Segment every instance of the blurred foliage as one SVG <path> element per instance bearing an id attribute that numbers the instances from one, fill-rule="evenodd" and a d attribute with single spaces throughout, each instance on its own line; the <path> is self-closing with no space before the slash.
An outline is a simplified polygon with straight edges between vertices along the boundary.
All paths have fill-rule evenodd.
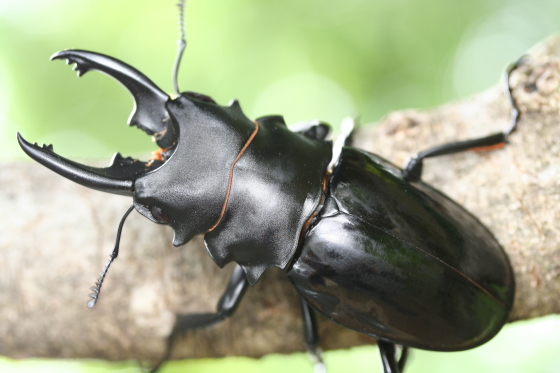
<path id="1" fill-rule="evenodd" d="M 433 106 L 479 92 L 497 83 L 504 66 L 522 54 L 535 43 L 557 30 L 560 23 L 560 2 L 553 0 L 469 0 L 400 0 L 382 1 L 348 0 L 329 1 L 309 0 L 260 1 L 256 0 L 219 1 L 215 0 L 190 0 L 187 5 L 187 25 L 188 45 L 180 77 L 181 89 L 207 93 L 223 104 L 236 97 L 249 117 L 281 113 L 289 123 L 318 118 L 337 125 L 344 116 L 359 115 L 363 123 L 375 121 L 389 111 L 411 107 L 422 108 Z M 15 132 L 19 131 L 30 140 L 54 144 L 57 151 L 69 157 L 101 157 L 108 160 L 117 149 L 127 155 L 150 152 L 156 148 L 141 131 L 126 128 L 126 120 L 132 109 L 132 102 L 126 91 L 113 81 L 95 72 L 87 74 L 78 81 L 62 62 L 48 62 L 48 56 L 62 48 L 79 48 L 102 52 L 132 64 L 168 92 L 172 91 L 171 73 L 178 34 L 175 1 L 91 0 L 1 0 L 0 8 L 0 158 L 25 158 L 15 142 Z M 558 349 L 559 319 L 553 319 L 511 335 L 517 324 L 510 326 L 495 340 L 477 350 L 454 354 L 439 354 L 415 351 L 409 372 L 461 371 L 560 372 L 559 356 L 549 351 Z M 206 362 L 193 361 L 186 363 L 189 372 L 216 371 L 238 367 L 239 371 L 311 371 L 304 354 L 288 358 L 273 356 L 243 365 L 243 359 Z M 33 361 L 13 362 L 6 359 L 3 371 L 134 371 L 134 365 L 105 365 L 101 362 L 89 363 Z M 354 371 L 349 362 L 353 361 L 357 371 L 373 371 L 379 364 L 371 349 L 358 349 L 351 355 L 335 352 L 327 354 L 327 363 L 332 361 L 333 371 Z M 162 372 L 181 371 L 174 363 Z"/>
<path id="2" fill-rule="evenodd" d="M 336 125 L 346 116 L 359 115 L 363 123 L 374 121 L 390 111 L 409 107 L 422 108 L 436 105 L 486 89 L 497 82 L 504 67 L 538 41 L 556 30 L 560 20 L 560 3 L 552 0 L 519 1 L 505 0 L 446 0 L 343 1 L 287 0 L 281 2 L 194 0 L 187 3 L 188 46 L 180 77 L 181 88 L 208 94 L 223 104 L 236 97 L 249 117 L 282 113 L 288 123 L 319 118 Z M 0 158 L 24 157 L 14 142 L 14 133 L 19 130 L 30 140 L 55 144 L 57 150 L 68 156 L 109 158 L 117 149 L 128 155 L 155 149 L 142 132 L 124 125 L 133 107 L 128 93 L 114 81 L 95 72 L 88 73 L 78 81 L 62 62 L 48 62 L 48 56 L 63 48 L 81 48 L 109 54 L 135 66 L 168 92 L 172 92 L 171 71 L 175 56 L 178 31 L 175 1 L 89 0 L 3 0 L 0 4 L 0 124 L 1 137 Z"/>

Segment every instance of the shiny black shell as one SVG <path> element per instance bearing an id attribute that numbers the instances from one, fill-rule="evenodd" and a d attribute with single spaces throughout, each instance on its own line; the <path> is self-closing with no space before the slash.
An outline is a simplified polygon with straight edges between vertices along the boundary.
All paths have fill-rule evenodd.
<path id="1" fill-rule="evenodd" d="M 313 308 L 332 320 L 346 327 L 384 340 L 422 349 L 446 351 L 463 350 L 482 344 L 494 336 L 506 321 L 513 302 L 514 290 L 514 278 L 506 254 L 491 233 L 471 214 L 437 190 L 422 182 L 412 183 L 403 180 L 401 170 L 378 156 L 353 148 L 343 148 L 339 164 L 332 175 L 329 193 L 319 217 L 307 233 L 299 254 L 287 274 L 298 291 Z"/>

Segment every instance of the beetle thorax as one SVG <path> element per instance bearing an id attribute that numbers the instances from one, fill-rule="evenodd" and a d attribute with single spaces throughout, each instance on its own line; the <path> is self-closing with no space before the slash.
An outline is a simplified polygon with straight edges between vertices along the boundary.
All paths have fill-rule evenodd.
<path id="1" fill-rule="evenodd" d="M 176 148 L 170 158 L 158 169 L 137 179 L 135 183 L 135 206 L 140 213 L 153 220 L 149 210 L 149 206 L 157 206 L 168 214 L 168 224 L 175 230 L 174 245 L 183 245 L 196 235 L 204 233 L 218 221 L 227 193 L 231 166 L 254 129 L 255 124 L 243 116 L 238 105 L 224 107 L 183 97 L 180 97 L 167 103 L 167 109 L 178 128 L 179 137 Z"/>

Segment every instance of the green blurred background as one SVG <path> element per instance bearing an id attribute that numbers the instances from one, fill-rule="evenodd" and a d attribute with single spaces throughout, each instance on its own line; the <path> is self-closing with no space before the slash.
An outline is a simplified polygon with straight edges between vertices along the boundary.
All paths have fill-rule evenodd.
<path id="1" fill-rule="evenodd" d="M 396 0 L 378 1 L 354 0 L 326 1 L 190 0 L 187 5 L 187 25 L 188 45 L 179 81 L 180 88 L 208 94 L 223 104 L 236 97 L 249 117 L 282 113 L 288 123 L 319 118 L 336 125 L 346 116 L 359 115 L 363 123 L 376 121 L 389 111 L 407 108 L 425 108 L 468 96 L 496 84 L 505 65 L 517 58 L 538 41 L 560 28 L 560 2 L 552 0 Z M 133 105 L 128 93 L 112 80 L 97 73 L 90 73 L 78 80 L 63 62 L 49 62 L 48 57 L 58 49 L 81 48 L 109 54 L 133 65 L 152 79 L 165 91 L 172 92 L 171 70 L 174 60 L 178 33 L 175 1 L 89 0 L 0 0 L 0 160 L 25 158 L 15 142 L 15 132 L 20 131 L 29 140 L 54 144 L 58 152 L 69 157 L 97 157 L 107 159 L 116 151 L 145 158 L 155 147 L 141 131 L 127 128 L 125 124 Z M 549 317 L 535 322 L 510 324 L 495 340 L 475 350 L 461 353 L 435 353 L 415 351 L 407 372 L 560 372 L 560 317 Z M 259 360 L 237 359 L 203 360 L 169 364 L 161 372 L 218 372 L 311 372 L 306 355 L 269 356 Z M 98 362 L 50 361 L 40 360 L 14 361 L 0 360 L 0 371 L 36 372 L 138 371 L 134 363 L 110 364 Z M 332 372 L 377 372 L 380 367 L 374 346 L 325 354 Z"/>

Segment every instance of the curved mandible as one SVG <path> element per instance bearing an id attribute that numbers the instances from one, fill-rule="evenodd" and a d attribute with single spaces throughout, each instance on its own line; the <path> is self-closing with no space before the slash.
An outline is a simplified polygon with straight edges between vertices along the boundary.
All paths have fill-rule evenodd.
<path id="1" fill-rule="evenodd" d="M 135 106 L 128 120 L 129 125 L 138 127 L 150 135 L 154 136 L 157 143 L 161 148 L 168 148 L 174 146 L 177 141 L 177 132 L 165 106 L 170 97 L 166 94 L 147 77 L 137 69 L 119 60 L 109 56 L 84 50 L 66 50 L 55 53 L 50 60 L 66 59 L 68 64 L 75 63 L 75 69 L 80 77 L 90 70 L 97 70 L 110 76 L 123 85 L 132 95 L 135 102 Z"/>

